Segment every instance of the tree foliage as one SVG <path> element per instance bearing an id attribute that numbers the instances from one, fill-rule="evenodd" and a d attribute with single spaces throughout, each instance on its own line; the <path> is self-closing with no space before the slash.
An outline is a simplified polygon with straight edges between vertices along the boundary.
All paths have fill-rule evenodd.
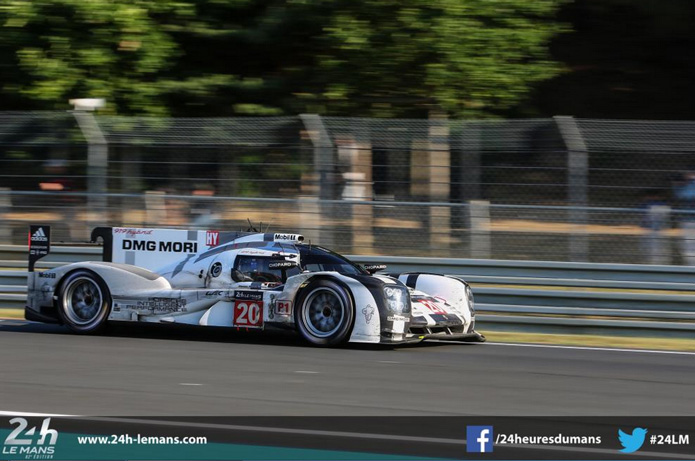
<path id="1" fill-rule="evenodd" d="M 421 116 L 434 109 L 456 116 L 493 116 L 503 114 L 523 100 L 536 83 L 556 75 L 560 68 L 547 58 L 547 43 L 562 27 L 553 19 L 561 0 L 205 0 L 9 0 L 0 7 L 0 56 L 3 75 L 0 104 L 33 108 L 65 108 L 70 97 L 104 97 L 113 112 L 184 115 L 273 114 L 307 112 L 350 115 Z"/>
<path id="2" fill-rule="evenodd" d="M 3 55 L 9 59 L 3 61 L 3 74 L 9 74 L 3 85 L 3 93 L 17 93 L 41 108 L 64 108 L 69 98 L 80 97 L 106 98 L 112 107 L 124 113 L 161 113 L 165 110 L 157 101 L 160 77 L 178 56 L 177 45 L 166 29 L 169 21 L 192 16 L 195 12 L 192 6 L 175 2 L 114 0 L 13 0 L 5 3 L 1 10 L 2 18 L 0 41 L 3 45 Z"/>

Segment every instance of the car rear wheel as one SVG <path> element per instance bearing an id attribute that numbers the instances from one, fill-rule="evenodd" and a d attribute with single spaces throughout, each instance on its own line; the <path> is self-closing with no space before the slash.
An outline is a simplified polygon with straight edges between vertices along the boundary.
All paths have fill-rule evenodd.
<path id="1" fill-rule="evenodd" d="M 108 288 L 101 277 L 91 271 L 81 270 L 70 273 L 62 282 L 58 299 L 58 312 L 64 324 L 73 331 L 82 334 L 95 333 L 103 329 L 111 309 L 112 300 Z"/>
<path id="2" fill-rule="evenodd" d="M 295 313 L 295 320 L 298 330 L 304 339 L 314 345 L 321 346 L 333 346 L 341 344 L 348 340 L 354 321 L 354 306 L 351 298 L 344 287 L 333 281 L 323 279 L 310 283 L 300 294 Z"/>

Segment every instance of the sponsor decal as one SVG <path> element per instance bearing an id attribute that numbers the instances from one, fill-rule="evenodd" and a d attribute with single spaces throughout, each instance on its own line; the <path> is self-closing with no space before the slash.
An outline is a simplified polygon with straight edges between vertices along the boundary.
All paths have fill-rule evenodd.
<path id="1" fill-rule="evenodd" d="M 54 458 L 55 452 L 55 446 L 59 436 L 58 431 L 54 429 L 50 429 L 51 418 L 45 418 L 42 423 L 39 431 L 37 432 L 38 425 L 28 429 L 29 423 L 26 418 L 16 417 L 8 421 L 12 426 L 16 426 L 5 439 L 2 454 L 11 459 L 42 460 L 49 460 Z"/>
<path id="2" fill-rule="evenodd" d="M 222 290 L 216 290 L 214 291 L 209 291 L 205 293 L 205 296 L 208 297 L 215 297 L 222 296 L 223 292 Z"/>
<path id="3" fill-rule="evenodd" d="M 368 304 L 367 306 L 362 309 L 362 312 L 365 317 L 365 320 L 367 324 L 369 324 L 375 312 L 375 308 L 372 306 Z"/>
<path id="4" fill-rule="evenodd" d="M 153 233 L 153 229 L 145 229 L 123 228 L 114 228 L 113 231 L 114 234 L 125 234 L 130 237 L 133 237 L 139 235 L 150 235 Z"/>
<path id="5" fill-rule="evenodd" d="M 33 232 L 30 238 L 32 242 L 48 242 L 48 237 L 46 233 L 42 227 L 40 227 L 34 232 Z"/>
<path id="6" fill-rule="evenodd" d="M 304 240 L 302 236 L 298 234 L 293 234 L 275 233 L 274 236 L 274 241 L 299 241 Z"/>
<path id="7" fill-rule="evenodd" d="M 161 241 L 124 239 L 122 243 L 122 250 L 147 251 L 153 252 L 157 251 L 162 252 L 187 253 L 197 253 L 198 249 L 198 242 Z"/>
<path id="8" fill-rule="evenodd" d="M 219 231 L 207 231 L 206 234 L 206 245 L 209 247 L 213 247 L 218 245 L 219 243 Z"/>
<path id="9" fill-rule="evenodd" d="M 181 312 L 187 312 L 185 299 L 173 298 L 151 298 L 146 301 L 137 301 L 137 310 L 150 310 L 157 314 Z"/>
<path id="10" fill-rule="evenodd" d="M 394 316 L 389 316 L 387 317 L 387 321 L 394 322 L 400 322 L 398 321 L 406 322 L 409 320 L 408 317 L 396 315 Z"/>
<path id="11" fill-rule="evenodd" d="M 445 310 L 438 306 L 434 298 L 430 299 L 426 298 L 414 298 L 413 301 L 421 304 L 425 306 L 430 312 L 434 314 L 443 315 L 447 314 L 446 310 Z"/>
<path id="12" fill-rule="evenodd" d="M 271 252 L 269 250 L 257 249 L 243 249 L 239 251 L 240 256 L 241 255 L 267 255 Z"/>
<path id="13" fill-rule="evenodd" d="M 466 451 L 470 453 L 489 453 L 493 452 L 493 426 L 467 426 Z"/>
<path id="14" fill-rule="evenodd" d="M 291 261 L 276 261 L 268 263 L 268 267 L 270 269 L 289 269 L 296 266 L 296 263 L 295 263 Z"/>
<path id="15" fill-rule="evenodd" d="M 256 291 L 247 291 L 235 290 L 234 297 L 237 300 L 263 301 L 263 293 Z"/>
<path id="16" fill-rule="evenodd" d="M 274 319 L 275 315 L 274 310 L 275 312 L 276 304 L 276 296 L 274 295 L 270 295 L 270 301 L 268 304 L 268 317 L 270 320 Z"/>
<path id="17" fill-rule="evenodd" d="M 56 278 L 56 274 L 51 272 L 40 272 L 38 276 L 40 277 L 38 278 L 47 278 L 54 279 Z"/>
<path id="18" fill-rule="evenodd" d="M 384 264 L 368 264 L 363 266 L 365 270 L 371 274 L 372 274 L 378 271 L 384 270 L 388 267 Z"/>
<path id="19" fill-rule="evenodd" d="M 263 302 L 257 301 L 242 301 L 236 300 L 234 307 L 234 314 L 233 323 L 235 327 L 258 328 L 263 328 Z"/>
<path id="20" fill-rule="evenodd" d="M 290 315 L 292 311 L 292 301 L 288 300 L 278 300 L 276 304 L 276 311 L 278 315 Z"/>
<path id="21" fill-rule="evenodd" d="M 215 262 L 212 266 L 210 270 L 210 275 L 215 278 L 222 274 L 222 264 L 219 262 Z"/>
<path id="22" fill-rule="evenodd" d="M 37 261 L 50 253 L 50 226 L 36 225 L 31 225 L 29 231 L 29 272 L 33 272 L 36 261 Z"/>

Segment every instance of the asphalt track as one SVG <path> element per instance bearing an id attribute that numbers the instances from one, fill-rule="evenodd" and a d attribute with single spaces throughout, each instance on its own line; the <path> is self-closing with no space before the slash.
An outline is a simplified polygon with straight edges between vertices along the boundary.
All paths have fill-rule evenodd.
<path id="1" fill-rule="evenodd" d="M 70 335 L 63 327 L 5 320 L 0 322 L 0 408 L 1 412 L 29 412 L 74 415 L 181 416 L 308 416 L 486 415 L 563 416 L 695 415 L 695 353 L 645 352 L 582 348 L 528 347 L 512 345 L 432 343 L 391 348 L 361 346 L 338 349 L 318 349 L 305 346 L 293 336 L 241 334 L 221 330 L 207 331 L 173 328 L 119 327 L 100 337 Z"/>

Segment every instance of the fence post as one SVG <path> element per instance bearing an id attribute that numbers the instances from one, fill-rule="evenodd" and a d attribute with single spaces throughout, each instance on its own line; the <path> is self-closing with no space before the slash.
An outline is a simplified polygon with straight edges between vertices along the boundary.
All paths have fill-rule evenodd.
<path id="1" fill-rule="evenodd" d="M 470 248 L 471 258 L 476 259 L 489 259 L 491 256 L 490 202 L 481 200 L 472 200 L 469 202 L 470 230 Z"/>
<path id="2" fill-rule="evenodd" d="M 348 171 L 343 174 L 345 185 L 341 198 L 344 205 L 341 206 L 341 214 L 343 218 L 349 216 L 352 239 L 350 250 L 352 254 L 373 254 L 374 239 L 373 230 L 374 218 L 372 180 L 372 153 L 370 145 L 361 145 L 353 138 L 335 139 L 337 147 L 338 159 L 341 166 L 346 167 Z M 345 246 L 345 250 L 349 249 Z"/>
<path id="3" fill-rule="evenodd" d="M 438 113 L 432 113 L 429 120 L 429 128 L 428 163 L 429 173 L 428 194 L 431 201 L 450 201 L 451 179 L 451 163 L 449 143 L 449 131 L 448 120 L 445 115 Z M 429 216 L 429 229 L 431 254 L 438 256 L 450 256 L 451 230 L 451 206 L 431 206 Z"/>
<path id="4" fill-rule="evenodd" d="M 87 172 L 88 212 L 87 223 L 89 227 L 93 227 L 98 224 L 105 224 L 102 214 L 105 214 L 107 200 L 105 195 L 107 187 L 108 149 L 107 142 L 93 114 L 84 110 L 77 109 L 72 112 L 77 122 L 80 129 L 88 144 Z"/>
<path id="5" fill-rule="evenodd" d="M 671 208 L 667 205 L 652 205 L 647 208 L 646 218 L 649 228 L 644 238 L 646 246 L 645 252 L 648 256 L 648 263 L 656 265 L 665 265 L 670 264 L 670 252 L 668 244 L 668 237 L 666 233 L 670 223 Z"/>
<path id="6" fill-rule="evenodd" d="M 466 122 L 461 127 L 459 151 L 460 159 L 460 179 L 461 185 L 459 189 L 459 198 L 462 203 L 471 200 L 477 200 L 482 198 L 481 189 L 482 176 L 481 167 L 481 151 L 482 147 L 481 132 L 482 127 L 478 123 Z"/>
<path id="7" fill-rule="evenodd" d="M 0 242 L 4 244 L 12 244 L 12 228 L 9 220 L 6 214 L 10 212 L 12 207 L 11 198 L 11 189 L 3 187 L 0 190 Z"/>
<path id="8" fill-rule="evenodd" d="M 588 261 L 589 251 L 588 234 L 585 227 L 588 223 L 588 213 L 586 208 L 588 204 L 588 150 L 576 121 L 573 116 L 555 116 L 554 118 L 567 150 L 568 186 L 568 200 L 570 205 L 568 209 L 568 218 L 572 226 L 570 238 L 570 260 L 575 261 Z"/>
<path id="9" fill-rule="evenodd" d="M 165 193 L 162 191 L 146 191 L 144 199 L 145 205 L 145 224 L 147 227 L 161 225 L 166 222 L 167 218 L 166 202 Z"/>
<path id="10" fill-rule="evenodd" d="M 319 115 L 315 114 L 299 114 L 314 148 L 314 169 L 318 183 L 318 197 L 320 201 L 320 224 L 319 239 L 322 245 L 329 247 L 334 246 L 333 233 L 336 226 L 333 200 L 336 200 L 335 173 L 335 149 L 330 137 Z"/>
<path id="11" fill-rule="evenodd" d="M 143 191 L 142 170 L 142 156 L 139 146 L 129 146 L 124 149 L 120 149 L 120 154 L 123 161 L 120 163 L 121 167 L 121 192 L 128 194 L 139 194 Z M 131 197 L 125 197 L 120 200 L 121 204 L 120 208 L 121 220 L 119 224 L 123 226 L 130 225 L 137 226 L 142 224 L 142 220 L 145 216 L 138 213 L 143 207 L 144 203 L 139 199 L 135 199 Z"/>
<path id="12" fill-rule="evenodd" d="M 321 219 L 319 202 L 316 197 L 304 196 L 306 197 L 300 197 L 297 201 L 297 206 L 299 218 L 299 226 L 298 230 L 305 238 L 307 243 L 314 241 L 314 236 L 320 236 Z"/>

